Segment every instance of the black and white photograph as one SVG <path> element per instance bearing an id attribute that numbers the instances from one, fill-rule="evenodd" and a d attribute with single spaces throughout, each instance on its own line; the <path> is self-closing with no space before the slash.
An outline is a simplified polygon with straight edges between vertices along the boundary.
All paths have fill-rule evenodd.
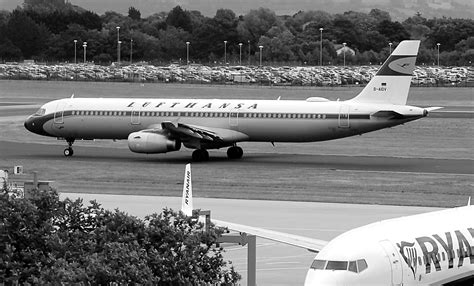
<path id="1" fill-rule="evenodd" d="M 98 0 L 0 0 L 0 285 L 193 285 L 418 286 L 425 285 L 474 286 L 474 3 L 470 0 L 252 0 Z"/>

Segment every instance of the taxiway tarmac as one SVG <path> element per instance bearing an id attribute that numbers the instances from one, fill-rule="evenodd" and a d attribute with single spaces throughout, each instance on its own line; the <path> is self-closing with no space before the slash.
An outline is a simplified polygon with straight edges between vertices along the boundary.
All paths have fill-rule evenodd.
<path id="1" fill-rule="evenodd" d="M 223 151 L 211 152 L 212 157 L 210 161 L 193 165 L 196 185 L 202 197 L 250 199 L 264 199 L 304 201 L 344 202 L 448 207 L 460 205 L 472 192 L 472 160 L 461 159 L 405 158 L 374 156 L 356 156 L 248 152 L 242 160 L 228 160 Z M 83 193 L 94 192 L 114 194 L 176 196 L 181 188 L 184 165 L 189 161 L 190 155 L 185 152 L 176 152 L 154 156 L 138 156 L 123 148 L 81 147 L 76 148 L 78 154 L 71 158 L 66 158 L 60 153 L 62 145 L 10 142 L 0 141 L 1 158 L 0 167 L 23 165 L 26 172 L 38 171 L 41 178 L 55 181 L 58 191 Z"/>
<path id="2" fill-rule="evenodd" d="M 303 202 L 293 202 L 250 200 L 216 199 L 194 197 L 194 207 L 204 210 L 211 210 L 211 216 L 217 219 L 294 234 L 326 240 L 330 240 L 343 232 L 356 227 L 386 219 L 432 211 L 438 208 L 346 204 Z M 302 285 L 307 271 L 315 255 L 309 251 L 263 239 L 257 239 L 257 285 Z M 61 198 L 67 197 L 73 199 L 80 197 L 86 203 L 91 200 L 97 200 L 106 209 L 118 209 L 140 218 L 152 213 L 159 212 L 166 207 L 179 210 L 181 197 L 147 196 L 133 196 L 74 193 L 62 193 Z M 242 276 L 241 284 L 246 286 L 247 272 L 247 248 L 236 245 L 226 245 L 225 259 L 233 262 L 236 269 Z"/>

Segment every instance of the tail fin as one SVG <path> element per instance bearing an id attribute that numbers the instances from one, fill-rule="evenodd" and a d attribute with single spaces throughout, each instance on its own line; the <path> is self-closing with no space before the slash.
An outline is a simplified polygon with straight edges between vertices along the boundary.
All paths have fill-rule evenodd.
<path id="1" fill-rule="evenodd" d="M 192 188 L 191 171 L 191 164 L 187 164 L 185 170 L 183 189 L 182 199 L 181 210 L 186 216 L 192 216 L 193 208 Z"/>
<path id="2" fill-rule="evenodd" d="M 407 40 L 400 43 L 371 80 L 367 85 L 352 101 L 367 103 L 380 103 L 400 105 L 406 105 L 410 85 L 412 76 L 415 66 L 416 58 L 420 44 L 420 40 Z"/>

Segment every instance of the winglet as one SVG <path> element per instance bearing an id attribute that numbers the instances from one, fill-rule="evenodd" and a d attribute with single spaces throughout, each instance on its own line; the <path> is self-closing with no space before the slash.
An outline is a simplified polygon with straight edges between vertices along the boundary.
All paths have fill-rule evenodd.
<path id="1" fill-rule="evenodd" d="M 470 206 L 471 204 L 471 196 L 469 196 L 467 205 Z"/>
<path id="2" fill-rule="evenodd" d="M 191 164 L 188 163 L 186 166 L 185 171 L 183 187 L 182 200 L 181 211 L 187 216 L 192 216 L 193 210 L 192 186 L 191 173 Z"/>

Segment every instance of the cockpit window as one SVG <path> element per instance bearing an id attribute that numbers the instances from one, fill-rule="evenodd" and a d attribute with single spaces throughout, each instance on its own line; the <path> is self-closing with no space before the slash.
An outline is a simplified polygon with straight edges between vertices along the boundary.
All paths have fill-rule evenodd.
<path id="1" fill-rule="evenodd" d="M 328 261 L 328 262 L 325 269 L 328 270 L 347 270 L 348 264 L 348 262 L 346 261 Z"/>
<path id="2" fill-rule="evenodd" d="M 357 273 L 359 273 L 363 271 L 368 268 L 368 266 L 365 259 L 361 259 L 356 261 L 331 261 L 321 260 L 315 259 L 317 260 L 314 260 L 310 268 L 312 269 L 323 270 L 343 270 L 352 272 Z"/>
<path id="3" fill-rule="evenodd" d="M 311 266 L 312 269 L 318 269 L 323 270 L 325 268 L 326 264 L 327 261 L 323 260 L 314 260 Z"/>
<path id="4" fill-rule="evenodd" d="M 358 271 L 359 273 L 363 271 L 368 268 L 368 266 L 365 260 L 366 259 L 359 259 L 361 260 L 357 260 Z"/>
<path id="5" fill-rule="evenodd" d="M 35 114 L 35 115 L 40 116 L 44 115 L 46 110 L 44 108 L 40 108 Z"/>
<path id="6" fill-rule="evenodd" d="M 358 272 L 357 267 L 356 261 L 350 261 L 349 263 L 348 270 L 352 272 L 356 273 Z"/>

